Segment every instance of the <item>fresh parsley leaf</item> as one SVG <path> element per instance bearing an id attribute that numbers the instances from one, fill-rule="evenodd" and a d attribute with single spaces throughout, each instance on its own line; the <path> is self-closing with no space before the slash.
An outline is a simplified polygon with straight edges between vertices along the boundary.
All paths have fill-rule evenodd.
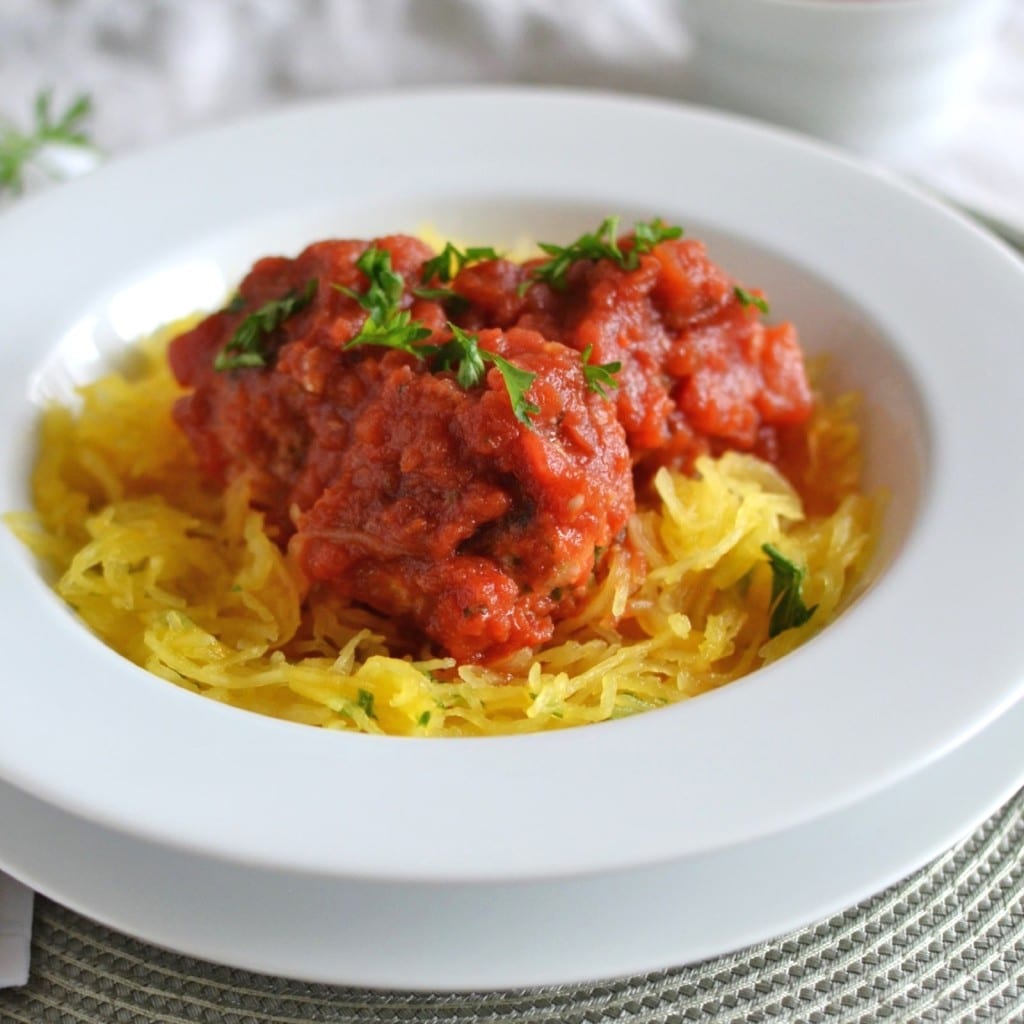
<path id="1" fill-rule="evenodd" d="M 374 695 L 370 692 L 364 689 L 360 688 L 357 695 L 357 701 L 358 707 L 364 711 L 367 716 L 372 719 L 376 718 L 374 710 Z"/>
<path id="2" fill-rule="evenodd" d="M 399 349 L 422 358 L 417 344 L 430 336 L 431 330 L 417 321 L 412 321 L 410 312 L 398 309 L 405 289 L 403 278 L 392 269 L 390 252 L 371 245 L 356 262 L 356 266 L 367 278 L 369 283 L 366 292 L 360 293 L 341 285 L 333 284 L 333 288 L 355 300 L 369 313 L 358 334 L 345 345 L 346 349 L 361 345 L 372 345 Z"/>
<path id="3" fill-rule="evenodd" d="M 635 223 L 633 234 L 633 245 L 624 252 L 619 245 L 617 236 L 619 217 L 606 217 L 594 232 L 586 233 L 566 247 L 550 243 L 537 243 L 549 259 L 530 269 L 527 279 L 519 287 L 519 293 L 523 295 L 534 281 L 544 281 L 556 290 L 562 290 L 566 287 L 569 268 L 576 262 L 583 260 L 596 261 L 606 258 L 626 270 L 635 270 L 639 265 L 639 257 L 663 241 L 680 237 L 683 230 L 679 227 L 666 225 L 661 219 Z"/>
<path id="4" fill-rule="evenodd" d="M 769 638 L 773 637 L 786 630 L 802 625 L 808 621 L 816 610 L 817 605 L 807 609 L 801 595 L 801 588 L 806 570 L 797 566 L 772 545 L 767 543 L 761 546 L 763 551 L 767 556 L 773 573 L 771 604 L 771 616 L 769 626 Z"/>
<path id="5" fill-rule="evenodd" d="M 536 377 L 535 373 L 521 369 L 497 354 L 480 348 L 478 337 L 450 322 L 448 326 L 452 333 L 452 340 L 441 346 L 423 346 L 424 351 L 430 350 L 437 360 L 437 370 L 455 370 L 460 387 L 468 388 L 478 385 L 483 379 L 486 362 L 494 365 L 501 374 L 510 398 L 515 417 L 527 427 L 532 427 L 530 416 L 539 413 L 540 409 L 526 398 L 526 394 Z"/>
<path id="6" fill-rule="evenodd" d="M 449 322 L 448 326 L 452 332 L 452 339 L 443 345 L 434 347 L 433 354 L 437 360 L 436 369 L 455 371 L 459 385 L 466 389 L 476 386 L 482 381 L 485 372 L 484 353 L 480 350 L 477 336 L 463 330 L 456 325 Z"/>
<path id="7" fill-rule="evenodd" d="M 94 148 L 84 129 L 84 123 L 92 112 L 92 100 L 87 94 L 79 94 L 61 115 L 55 115 L 52 109 L 52 93 L 48 89 L 37 94 L 33 106 L 34 123 L 32 129 L 26 134 L 7 124 L 0 126 L 0 192 L 6 187 L 16 194 L 21 192 L 24 186 L 24 170 L 35 163 L 40 152 L 47 144 L 54 143 L 88 149 Z"/>
<path id="8" fill-rule="evenodd" d="M 619 384 L 613 375 L 620 371 L 622 366 L 620 360 L 603 364 L 590 364 L 590 358 L 593 346 L 588 344 L 581 354 L 584 375 L 588 389 L 593 392 L 597 393 L 606 399 L 610 397 L 606 388 L 618 388 Z"/>
<path id="9" fill-rule="evenodd" d="M 526 394 L 537 374 L 517 367 L 497 354 L 483 351 L 484 358 L 494 364 L 501 374 L 510 397 L 514 414 L 517 420 L 532 429 L 531 415 L 540 414 L 540 408 L 526 398 Z"/>
<path id="10" fill-rule="evenodd" d="M 623 255 L 617 242 L 618 217 L 609 217 L 604 219 L 595 232 L 585 233 L 569 245 L 564 247 L 551 243 L 538 243 L 540 249 L 550 258 L 530 271 L 528 277 L 520 287 L 520 292 L 525 291 L 533 281 L 544 281 L 557 290 L 565 289 L 568 269 L 577 261 L 608 259 L 622 265 Z"/>
<path id="11" fill-rule="evenodd" d="M 245 306 L 245 299 L 240 293 L 236 292 L 227 303 L 224 308 L 223 312 L 234 314 L 242 312 Z"/>
<path id="12" fill-rule="evenodd" d="M 744 308 L 748 308 L 752 306 L 756 307 L 761 313 L 766 315 L 770 313 L 770 307 L 767 301 L 763 298 L 753 294 L 741 286 L 738 285 L 733 288 L 735 296 Z"/>
<path id="13" fill-rule="evenodd" d="M 451 313 L 455 314 L 465 311 L 471 304 L 467 298 L 450 288 L 442 287 L 435 288 L 421 287 L 414 287 L 411 292 L 417 297 L 442 303 Z"/>
<path id="14" fill-rule="evenodd" d="M 449 282 L 463 269 L 472 263 L 500 258 L 499 252 L 490 247 L 469 247 L 463 251 L 448 240 L 441 253 L 424 263 L 421 269 L 421 281 L 425 283 L 435 279 L 445 283 Z"/>
<path id="15" fill-rule="evenodd" d="M 369 283 L 366 292 L 360 293 L 336 283 L 332 287 L 358 302 L 376 321 L 381 322 L 399 305 L 404 289 L 404 279 L 392 269 L 390 252 L 371 245 L 361 254 L 355 265 L 367 278 Z"/>
<path id="16" fill-rule="evenodd" d="M 364 323 L 359 333 L 344 346 L 345 349 L 363 345 L 371 345 L 402 350 L 419 358 L 423 357 L 422 347 L 418 343 L 431 336 L 431 330 L 418 321 L 413 321 L 408 311 L 390 313 L 383 322 L 377 322 L 372 315 Z"/>
<path id="17" fill-rule="evenodd" d="M 464 267 L 474 263 L 490 260 L 495 260 L 501 258 L 500 254 L 492 247 L 471 246 L 466 249 L 459 264 L 458 269 L 461 271 Z"/>
<path id="18" fill-rule="evenodd" d="M 429 723 L 431 717 L 431 713 L 429 710 L 423 712 L 418 716 L 417 723 L 420 727 L 426 727 Z"/>
<path id="19" fill-rule="evenodd" d="M 270 355 L 269 340 L 274 331 L 288 318 L 308 305 L 316 292 L 318 283 L 316 278 L 311 278 L 300 292 L 290 292 L 280 299 L 269 301 L 246 317 L 214 360 L 214 369 L 218 371 L 266 366 Z"/>
<path id="20" fill-rule="evenodd" d="M 664 241 L 677 239 L 682 236 L 684 230 L 680 227 L 667 225 L 660 217 L 648 222 L 637 222 L 634 226 L 634 244 L 630 254 L 634 260 L 633 269 L 639 264 L 639 255 L 649 252 L 658 244 Z"/>
<path id="21" fill-rule="evenodd" d="M 436 279 L 442 282 L 447 282 L 451 280 L 453 275 L 452 271 L 453 261 L 457 261 L 459 250 L 449 241 L 438 255 L 424 262 L 421 269 L 421 281 L 425 282 Z"/>

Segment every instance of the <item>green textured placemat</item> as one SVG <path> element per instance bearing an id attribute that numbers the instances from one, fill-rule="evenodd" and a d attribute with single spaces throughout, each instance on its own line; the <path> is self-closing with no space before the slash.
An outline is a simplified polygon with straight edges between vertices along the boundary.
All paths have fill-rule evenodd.
<path id="1" fill-rule="evenodd" d="M 973 835 L 914 876 L 878 896 L 814 926 L 713 961 L 611 982 L 470 995 L 385 993 L 310 984 L 249 973 L 169 953 L 113 931 L 45 899 L 37 899 L 31 980 L 23 989 L 0 992 L 0 1022 L 66 1022 L 133 1024 L 298 1024 L 308 1022 L 568 1022 L 633 1022 L 896 1021 L 1024 1020 L 1024 790 Z"/>

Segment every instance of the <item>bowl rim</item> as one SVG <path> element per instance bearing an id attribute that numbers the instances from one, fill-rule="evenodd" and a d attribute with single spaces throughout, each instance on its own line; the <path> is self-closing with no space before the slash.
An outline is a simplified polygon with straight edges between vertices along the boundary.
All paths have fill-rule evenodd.
<path id="1" fill-rule="evenodd" d="M 242 224 L 255 208 L 288 216 L 301 203 L 328 200 L 343 179 L 349 204 L 444 189 L 633 205 L 670 206 L 680 183 L 706 188 L 711 218 L 765 244 L 791 249 L 870 308 L 907 361 L 930 414 L 931 467 L 919 519 L 908 544 L 868 596 L 812 641 L 780 662 L 708 696 L 642 716 L 560 733 L 443 742 L 328 733 L 203 702 L 129 664 L 72 621 L 9 535 L 0 541 L 7 567 L 0 579 L 13 671 L 0 675 L 0 777 L 64 809 L 152 841 L 242 863 L 365 879 L 482 882 L 577 875 L 660 862 L 748 841 L 846 807 L 943 755 L 999 715 L 1024 689 L 1024 646 L 1015 636 L 1024 558 L 1005 516 L 975 520 L 1024 496 L 1019 462 L 1024 416 L 1010 401 L 1022 366 L 1009 325 L 1024 319 L 1024 265 L 987 232 L 892 175 L 790 132 L 666 101 L 569 90 L 493 88 L 402 92 L 307 104 L 195 134 L 112 162 L 94 175 L 14 207 L 0 218 L 0 263 L 13 290 L 9 314 L 12 336 L 55 340 L 133 267 L 155 265 L 202 235 Z M 29 414 L 24 370 L 42 358 L 4 346 L 0 424 L 17 437 Z M 1001 570 L 971 602 L 997 643 L 981 646 L 942 597 L 951 583 L 993 563 Z M 450 166 L 387 164 L 429 142 L 437 122 L 476 136 Z M 37 295 L 71 238 L 92 238 L 98 250 L 46 304 Z M 964 373 L 963 329 L 981 321 L 972 340 L 1008 370 L 978 382 Z M 341 163 L 346 135 L 374 139 L 374 161 Z M 5 450 L 0 497 L 16 493 L 24 463 Z M 543 166 L 506 156 L 527 143 L 543 152 Z M 766 166 L 786 202 L 764 207 Z M 640 164 L 632 157 L 654 139 L 659 160 Z M 898 231 L 902 244 L 879 245 L 881 230 Z M 972 414 L 950 427 L 952 403 Z M 941 684 L 941 701 L 919 677 Z M 402 138 L 380 128 L 402 122 Z M 958 288 L 936 288 L 935 280 L 956 280 Z"/>

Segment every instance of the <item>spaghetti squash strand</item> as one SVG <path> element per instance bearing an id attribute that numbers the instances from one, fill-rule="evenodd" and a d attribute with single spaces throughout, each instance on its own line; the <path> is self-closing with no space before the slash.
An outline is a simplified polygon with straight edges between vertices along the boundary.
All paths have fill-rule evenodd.
<path id="1" fill-rule="evenodd" d="M 45 413 L 33 483 L 36 514 L 10 517 L 12 529 L 56 575 L 55 587 L 95 632 L 126 657 L 180 686 L 239 708 L 320 727 L 397 735 L 440 736 L 513 734 L 603 721 L 690 698 L 775 660 L 824 626 L 846 604 L 870 554 L 879 504 L 858 493 L 859 443 L 852 399 L 816 403 L 802 478 L 813 479 L 812 513 L 776 467 L 747 454 L 700 458 L 693 477 L 661 469 L 654 480 L 655 495 L 630 519 L 627 544 L 610 551 L 586 601 L 560 622 L 549 646 L 486 666 L 393 656 L 402 644 L 401 624 L 318 589 L 310 592 L 249 504 L 244 480 L 217 495 L 204 480 L 168 413 L 178 392 L 161 355 L 169 331 L 145 347 L 132 380 L 114 373 L 83 389 L 80 410 L 50 409 Z M 769 639 L 772 581 L 764 546 L 769 543 L 806 569 L 805 600 L 819 609 L 806 624 Z"/>

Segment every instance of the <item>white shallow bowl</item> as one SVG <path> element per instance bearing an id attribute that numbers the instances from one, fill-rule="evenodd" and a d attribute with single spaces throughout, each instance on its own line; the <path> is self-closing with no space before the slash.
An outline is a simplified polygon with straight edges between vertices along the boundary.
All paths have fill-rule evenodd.
<path id="1" fill-rule="evenodd" d="M 1004 0 L 689 0 L 690 24 L 696 38 L 692 64 L 696 88 L 704 101 L 783 124 L 873 155 L 905 156 L 940 141 L 955 125 L 986 63 L 986 46 L 1008 5 Z"/>
<path id="2" fill-rule="evenodd" d="M 680 221 L 739 279 L 768 290 L 776 315 L 797 321 L 808 351 L 832 353 L 829 386 L 863 392 L 869 484 L 891 491 L 877 562 L 858 601 L 815 640 L 772 667 L 705 697 L 651 714 L 557 734 L 446 742 L 336 734 L 259 717 L 203 700 L 131 666 L 88 633 L 50 593 L 32 560 L 10 536 L 0 537 L 0 596 L 7 666 L 0 679 L 0 780 L 82 818 L 150 843 L 235 865 L 358 881 L 509 883 L 581 876 L 705 855 L 823 817 L 887 787 L 963 743 L 1013 702 L 1024 684 L 1024 644 L 1019 629 L 1024 560 L 1017 519 L 1024 495 L 1020 325 L 1024 320 L 1024 266 L 990 236 L 901 183 L 800 138 L 721 116 L 654 102 L 556 92 L 481 91 L 400 95 L 303 108 L 209 133 L 109 165 L 93 176 L 16 207 L 0 221 L 0 276 L 5 284 L 5 340 L 0 357 L 0 509 L 25 508 L 38 405 L 96 374 L 134 338 L 175 315 L 218 304 L 255 256 L 297 249 L 314 238 L 414 230 L 426 221 L 463 239 L 568 238 L 610 212 Z"/>
<path id="3" fill-rule="evenodd" d="M 56 900 L 110 926 L 165 947 L 232 966 L 324 983 L 421 990 L 485 990 L 588 981 L 672 967 L 730 952 L 824 918 L 882 890 L 952 845 L 999 807 L 1024 781 L 1024 703 L 1019 703 L 949 755 L 865 801 L 793 829 L 725 850 L 642 868 L 553 881 L 461 884 L 370 882 L 239 865 L 135 838 L 71 815 L 0 781 L 0 820 L 19 825 L 0 839 L 0 867 Z"/>

